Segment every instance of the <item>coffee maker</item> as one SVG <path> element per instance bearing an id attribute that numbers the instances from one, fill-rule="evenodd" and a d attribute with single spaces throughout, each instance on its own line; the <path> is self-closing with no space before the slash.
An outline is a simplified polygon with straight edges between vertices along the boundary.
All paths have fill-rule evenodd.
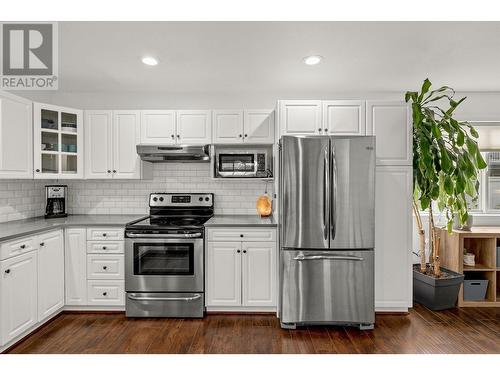
<path id="1" fill-rule="evenodd" d="M 67 215 L 66 207 L 67 189 L 67 185 L 46 185 L 46 207 L 45 218 L 51 218 L 66 217 Z"/>

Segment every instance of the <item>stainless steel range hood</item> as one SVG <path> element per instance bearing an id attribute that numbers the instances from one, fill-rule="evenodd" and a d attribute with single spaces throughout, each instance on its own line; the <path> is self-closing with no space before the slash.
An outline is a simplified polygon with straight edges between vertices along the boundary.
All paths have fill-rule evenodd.
<path id="1" fill-rule="evenodd" d="M 137 152 L 142 160 L 150 162 L 210 162 L 210 145 L 136 145 Z"/>

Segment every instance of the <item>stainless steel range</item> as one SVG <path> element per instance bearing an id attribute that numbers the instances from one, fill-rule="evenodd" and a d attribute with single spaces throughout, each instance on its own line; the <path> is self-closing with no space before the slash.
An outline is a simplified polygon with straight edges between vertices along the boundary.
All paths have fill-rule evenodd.
<path id="1" fill-rule="evenodd" d="M 126 300 L 126 317 L 204 317 L 204 223 L 214 214 L 213 193 L 193 194 L 152 193 L 149 198 L 150 216 L 127 225 L 125 229 L 125 288 L 127 293 Z"/>

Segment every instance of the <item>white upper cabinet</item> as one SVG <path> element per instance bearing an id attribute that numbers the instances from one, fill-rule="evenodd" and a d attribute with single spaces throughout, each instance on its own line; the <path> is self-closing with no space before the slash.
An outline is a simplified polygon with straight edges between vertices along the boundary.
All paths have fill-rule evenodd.
<path id="1" fill-rule="evenodd" d="M 0 346 L 5 344 L 21 334 L 28 329 L 37 323 L 38 319 L 37 314 L 37 251 L 32 251 L 0 262 Z"/>
<path id="2" fill-rule="evenodd" d="M 279 100 L 279 119 L 280 135 L 314 135 L 323 134 L 322 115 L 322 102 L 319 100 Z"/>
<path id="3" fill-rule="evenodd" d="M 322 117 L 322 126 L 324 134 L 341 135 L 365 135 L 366 131 L 365 126 L 365 102 L 357 100 L 355 101 L 341 100 L 322 101 L 322 108 L 323 112 Z"/>
<path id="4" fill-rule="evenodd" d="M 85 156 L 85 177 L 89 179 L 115 178 L 124 179 L 140 179 L 143 170 L 141 162 L 136 150 L 136 145 L 140 143 L 141 120 L 140 111 L 126 110 L 115 111 L 95 110 L 85 111 L 85 141 L 86 147 Z"/>
<path id="5" fill-rule="evenodd" d="M 64 306 L 64 281 L 65 275 L 63 230 L 58 230 L 38 235 L 39 244 L 38 257 L 38 320 L 41 321 L 53 314 Z"/>
<path id="6" fill-rule="evenodd" d="M 32 133 L 33 129 L 32 124 L 32 102 L 16 96 L 1 92 L 0 97 L 0 178 L 10 178 L 29 179 L 33 178 L 33 148 Z"/>
<path id="7" fill-rule="evenodd" d="M 213 143 L 217 144 L 224 143 L 239 143 L 243 142 L 244 129 L 243 128 L 243 111 L 233 110 L 213 110 L 213 130 L 214 136 Z"/>
<path id="8" fill-rule="evenodd" d="M 112 111 L 99 111 L 93 110 L 85 112 L 85 177 L 91 179 L 112 178 L 112 160 L 113 156 L 112 143 L 112 122 L 113 120 Z"/>
<path id="9" fill-rule="evenodd" d="M 274 143 L 274 110 L 244 110 L 244 142 L 249 143 L 266 144 L 270 144 Z"/>
<path id="10" fill-rule="evenodd" d="M 139 179 L 141 170 L 140 165 L 140 158 L 137 153 L 136 145 L 140 143 L 140 112 L 127 110 L 125 111 L 113 111 L 113 170 L 112 168 L 113 178 L 128 179 Z"/>
<path id="11" fill-rule="evenodd" d="M 177 143 L 190 145 L 195 144 L 199 144 L 204 145 L 212 143 L 212 134 L 211 111 L 203 110 L 182 110 L 177 112 L 177 131 L 176 133 Z"/>
<path id="12" fill-rule="evenodd" d="M 141 144 L 174 144 L 176 141 L 176 112 L 172 110 L 148 110 L 146 111 L 141 111 Z"/>
<path id="13" fill-rule="evenodd" d="M 411 283 L 412 273 L 411 269 L 412 233 L 412 168 L 407 166 L 381 166 L 376 168 L 376 198 L 377 206 L 375 213 L 375 306 L 378 311 L 406 311 L 411 304 L 412 288 Z"/>
<path id="14" fill-rule="evenodd" d="M 84 156 L 83 148 L 84 144 L 83 137 L 83 113 L 81 110 L 39 103 L 34 103 L 33 110 L 34 136 L 34 177 L 38 179 L 78 179 L 83 178 Z"/>
<path id="15" fill-rule="evenodd" d="M 410 107 L 406 102 L 392 101 L 367 101 L 367 135 L 376 135 L 376 145 L 377 165 L 412 165 L 412 120 Z"/>

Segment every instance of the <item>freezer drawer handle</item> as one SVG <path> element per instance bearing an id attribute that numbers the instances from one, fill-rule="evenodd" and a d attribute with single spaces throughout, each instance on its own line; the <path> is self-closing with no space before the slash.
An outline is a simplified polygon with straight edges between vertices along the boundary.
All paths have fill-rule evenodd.
<path id="1" fill-rule="evenodd" d="M 320 255 L 308 256 L 299 255 L 293 259 L 298 261 L 313 260 L 345 260 L 362 261 L 365 259 L 361 257 L 351 256 L 341 256 L 337 255 L 337 256 L 333 255 L 333 256 L 324 255 Z"/>
<path id="2" fill-rule="evenodd" d="M 127 296 L 129 299 L 137 301 L 193 301 L 198 300 L 202 297 L 201 296 L 200 294 L 195 294 L 191 297 L 138 297 L 133 294 L 131 294 Z"/>

